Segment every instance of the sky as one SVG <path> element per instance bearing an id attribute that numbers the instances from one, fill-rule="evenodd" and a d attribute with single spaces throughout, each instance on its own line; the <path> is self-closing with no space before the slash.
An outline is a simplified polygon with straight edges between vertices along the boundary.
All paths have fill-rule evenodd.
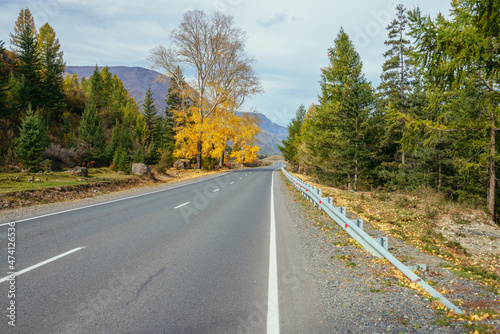
<path id="1" fill-rule="evenodd" d="M 160 45 L 169 46 L 169 33 L 179 26 L 185 12 L 198 8 L 209 14 L 218 11 L 234 17 L 235 26 L 246 32 L 247 38 L 245 51 L 256 59 L 254 68 L 260 79 L 265 92 L 247 100 L 244 106 L 245 111 L 255 111 L 263 113 L 275 123 L 286 126 L 293 117 L 301 104 L 308 106 L 319 101 L 321 68 L 328 65 L 328 49 L 334 46 L 334 41 L 341 27 L 349 36 L 361 57 L 366 78 L 375 88 L 379 83 L 387 34 L 386 27 L 395 18 L 395 6 L 401 2 L 408 10 L 419 6 L 423 13 L 434 19 L 439 12 L 447 16 L 451 7 L 450 0 L 349 0 L 144 0 L 0 0 L 0 38 L 9 49 L 9 35 L 12 31 L 20 10 L 27 7 L 34 17 L 37 29 L 47 22 L 53 27 L 60 42 L 66 64 L 72 66 L 136 66 L 152 68 L 147 58 L 151 49 Z"/>

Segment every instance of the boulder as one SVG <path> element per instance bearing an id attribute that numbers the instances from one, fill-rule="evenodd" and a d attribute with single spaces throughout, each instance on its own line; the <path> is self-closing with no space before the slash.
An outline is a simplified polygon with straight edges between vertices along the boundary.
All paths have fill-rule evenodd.
<path id="1" fill-rule="evenodd" d="M 143 163 L 133 163 L 132 166 L 132 173 L 138 175 L 149 175 L 151 172 L 151 170 L 149 166 Z"/>
<path id="2" fill-rule="evenodd" d="M 120 175 L 126 175 L 126 173 L 125 172 L 120 170 L 121 171 L 117 171 L 117 174 Z"/>
<path id="3" fill-rule="evenodd" d="M 77 166 L 68 171 L 72 174 L 78 176 L 88 177 L 88 171 L 86 167 Z"/>
<path id="4" fill-rule="evenodd" d="M 188 160 L 184 159 L 180 159 L 176 161 L 175 161 L 173 165 L 174 168 L 177 169 L 190 169 L 191 167 L 190 162 Z"/>

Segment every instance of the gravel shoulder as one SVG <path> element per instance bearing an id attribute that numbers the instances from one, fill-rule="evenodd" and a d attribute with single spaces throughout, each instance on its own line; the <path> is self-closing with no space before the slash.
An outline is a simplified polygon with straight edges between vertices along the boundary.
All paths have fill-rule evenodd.
<path id="1" fill-rule="evenodd" d="M 406 265 L 427 264 L 427 270 L 416 273 L 464 311 L 466 315 L 460 318 L 449 313 L 406 278 L 387 261 L 376 258 L 362 249 L 334 222 L 325 214 L 314 208 L 298 194 L 286 179 L 282 179 L 284 186 L 281 188 L 305 254 L 314 277 L 317 292 L 321 299 L 322 309 L 328 320 L 327 324 L 331 333 L 475 333 L 500 333 L 500 321 L 498 317 L 485 315 L 481 310 L 487 309 L 496 314 L 500 313 L 500 297 L 484 286 L 463 277 L 456 276 L 450 269 L 443 266 L 443 259 L 424 252 L 393 237 L 389 237 L 390 252 Z M 374 237 L 386 235 L 375 228 L 365 221 L 365 232 Z"/>

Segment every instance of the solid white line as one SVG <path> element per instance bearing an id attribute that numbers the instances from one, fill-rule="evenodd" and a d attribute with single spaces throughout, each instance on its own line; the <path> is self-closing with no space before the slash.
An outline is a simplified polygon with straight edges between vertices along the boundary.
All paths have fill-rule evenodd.
<path id="1" fill-rule="evenodd" d="M 17 223 L 42 218 L 48 217 L 60 214 L 89 208 L 107 204 L 126 200 L 144 196 L 161 192 L 171 190 L 190 185 L 210 180 L 221 176 L 228 173 L 223 173 L 223 174 L 212 177 L 205 179 L 196 181 L 189 183 L 168 188 L 149 192 L 132 196 L 113 200 L 102 202 L 80 207 L 69 209 L 51 213 L 33 217 L 17 220 L 13 222 L 9 222 L 1 224 L 0 223 L 0 227 L 13 223 Z"/>
<path id="2" fill-rule="evenodd" d="M 216 189 L 212 191 L 214 192 L 214 193 L 220 190 L 221 189 Z"/>
<path id="3" fill-rule="evenodd" d="M 280 334 L 279 323 L 279 310 L 278 287 L 277 259 L 276 244 L 276 229 L 274 205 L 274 197 L 273 193 L 274 179 L 274 172 L 272 173 L 271 192 L 271 198 L 270 209 L 271 213 L 270 220 L 270 246 L 269 269 L 268 301 L 267 324 L 267 334 Z"/>
<path id="4" fill-rule="evenodd" d="M 85 246 L 83 247 L 79 247 L 64 253 L 56 256 L 44 261 L 17 272 L 13 273 L 12 274 L 1 279 L 0 278 L 0 283 L 9 280 L 13 277 L 18 276 L 32 270 L 42 266 L 56 260 L 75 252 L 85 248 Z"/>
<path id="5" fill-rule="evenodd" d="M 173 208 L 176 209 L 177 209 L 190 203 L 191 202 L 188 202 L 181 204 Z"/>

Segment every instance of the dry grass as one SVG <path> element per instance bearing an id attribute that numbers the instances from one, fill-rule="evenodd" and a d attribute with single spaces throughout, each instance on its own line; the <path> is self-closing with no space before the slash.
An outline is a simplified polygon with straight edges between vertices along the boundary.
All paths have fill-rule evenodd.
<path id="1" fill-rule="evenodd" d="M 344 206 L 350 211 L 372 224 L 375 228 L 415 246 L 419 249 L 426 252 L 443 258 L 457 274 L 480 282 L 500 295 L 500 228 L 490 221 L 486 213 L 480 210 L 473 210 L 447 200 L 445 195 L 429 188 L 423 188 L 409 193 L 359 192 L 346 191 L 318 184 L 311 177 L 298 174 L 293 174 L 312 185 L 321 189 L 324 197 L 332 197 L 333 203 Z"/>

